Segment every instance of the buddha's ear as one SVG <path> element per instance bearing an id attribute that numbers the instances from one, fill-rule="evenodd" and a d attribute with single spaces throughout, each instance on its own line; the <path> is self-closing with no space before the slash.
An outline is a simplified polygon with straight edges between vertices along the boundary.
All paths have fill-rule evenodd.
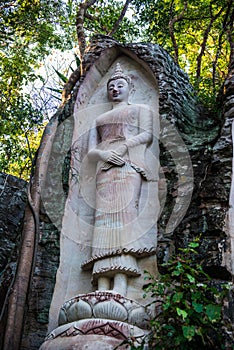
<path id="1" fill-rule="evenodd" d="M 129 88 L 129 97 L 132 98 L 133 98 L 135 91 L 136 91 L 135 86 L 133 80 L 134 82 L 134 78 L 133 74 L 129 74 L 130 81 L 128 82 Z"/>
<path id="2" fill-rule="evenodd" d="M 135 87 L 134 87 L 132 83 L 129 87 L 130 88 L 129 91 L 129 102 L 130 104 L 133 99 L 133 97 L 136 91 Z"/>

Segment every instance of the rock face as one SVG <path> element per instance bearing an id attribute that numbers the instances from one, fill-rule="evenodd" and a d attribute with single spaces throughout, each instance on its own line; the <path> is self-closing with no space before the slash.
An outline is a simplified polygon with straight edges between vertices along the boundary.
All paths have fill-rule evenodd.
<path id="1" fill-rule="evenodd" d="M 227 78 L 221 100 L 217 102 L 217 113 L 204 109 L 199 103 L 186 75 L 174 62 L 167 52 L 158 46 L 150 44 L 139 44 L 121 45 L 109 37 L 96 37 L 92 42 L 89 50 L 84 58 L 84 75 L 88 73 L 94 63 L 106 49 L 116 47 L 129 50 L 140 59 L 146 62 L 157 80 L 159 89 L 159 111 L 161 119 L 161 139 L 160 162 L 163 175 L 159 184 L 159 192 L 164 193 L 166 183 L 167 193 L 158 224 L 159 237 L 158 252 L 158 268 L 166 260 L 172 251 L 184 246 L 194 237 L 201 236 L 200 254 L 198 258 L 207 272 L 214 278 L 220 280 L 230 280 L 233 272 L 231 265 L 231 244 L 227 227 L 227 217 L 232 176 L 232 146 L 231 127 L 234 115 L 234 81 L 232 76 Z M 69 152 L 65 152 L 62 174 L 58 170 L 58 179 L 62 183 L 63 193 L 62 199 L 59 192 L 53 191 L 53 184 L 57 179 L 49 178 L 51 192 L 46 195 L 54 196 L 53 207 L 48 209 L 45 195 L 40 214 L 40 234 L 38 242 L 34 273 L 31 284 L 25 316 L 24 328 L 20 349 L 38 349 L 43 342 L 47 332 L 49 310 L 55 282 L 55 277 L 59 262 L 61 219 L 68 190 L 69 158 Z M 20 187 L 16 187 L 14 178 L 8 177 L 6 183 L 12 184 L 14 196 L 3 204 L 11 205 L 10 210 L 4 205 L 4 213 L 8 212 L 10 225 L 11 231 L 5 231 L 1 247 L 5 247 L 1 256 L 4 271 L 1 278 L 1 292 L 4 299 L 13 277 L 18 254 L 18 247 L 14 242 L 20 238 L 20 231 L 24 205 L 26 199 L 24 182 L 20 181 Z M 189 152 L 193 170 L 194 188 L 188 209 L 183 219 L 172 232 L 166 229 L 170 214 L 178 198 L 185 196 L 188 190 L 186 180 L 183 186 L 178 186 L 178 179 L 175 163 L 164 140 L 170 136 L 170 131 L 164 121 L 171 123 L 178 131 Z M 61 124 L 54 142 L 53 147 L 54 167 L 61 169 L 57 156 L 63 147 L 67 151 L 67 144 L 71 143 L 73 124 L 71 117 L 77 96 L 83 77 L 77 83 L 72 97 L 56 116 Z M 178 159 L 181 154 L 175 139 L 171 138 L 171 149 L 176 149 Z M 73 324 L 71 328 L 79 333 L 82 324 Z M 4 174 L 0 181 L 3 191 L 6 177 Z M 18 215 L 9 213 L 12 208 L 17 208 Z M 21 193 L 19 202 L 11 200 L 18 198 L 16 193 Z M 90 335 L 91 343 L 96 341 L 95 335 Z M 7 251 L 11 252 L 12 261 L 8 257 Z M 54 211 L 54 216 L 48 216 L 48 212 Z M 229 311 L 229 316 L 233 319 L 233 312 Z M 8 222 L 4 221 L 3 227 L 8 226 Z M 70 330 L 62 329 L 65 333 Z"/>
<path id="2" fill-rule="evenodd" d="M 26 190 L 27 186 L 26 182 L 13 176 L 2 173 L 0 173 L 0 252 L 0 307 L 1 311 L 0 338 L 0 347 L 2 347 L 4 329 L 6 325 L 7 305 L 8 296 L 14 281 L 14 277 L 16 272 L 18 256 L 20 251 L 20 244 L 23 221 L 24 213 L 27 197 Z"/>

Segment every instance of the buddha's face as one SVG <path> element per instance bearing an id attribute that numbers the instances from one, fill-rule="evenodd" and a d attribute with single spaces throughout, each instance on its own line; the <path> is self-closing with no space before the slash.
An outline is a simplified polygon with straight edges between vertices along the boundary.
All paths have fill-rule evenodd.
<path id="1" fill-rule="evenodd" d="M 108 93 L 108 97 L 111 102 L 128 102 L 129 92 L 129 86 L 126 80 L 122 78 L 118 78 L 120 79 L 112 80 L 108 83 L 107 89 Z"/>

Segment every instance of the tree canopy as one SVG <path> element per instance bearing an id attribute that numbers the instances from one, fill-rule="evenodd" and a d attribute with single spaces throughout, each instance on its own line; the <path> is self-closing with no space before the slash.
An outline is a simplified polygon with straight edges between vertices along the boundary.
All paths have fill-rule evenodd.
<path id="1" fill-rule="evenodd" d="M 175 60 L 184 69 L 189 73 L 192 83 L 201 90 L 210 91 L 215 94 L 222 84 L 227 73 L 228 65 L 233 45 L 233 28 L 234 6 L 232 0 L 196 0 L 185 1 L 177 0 L 156 1 L 148 0 L 143 3 L 136 0 L 135 3 L 138 13 L 138 25 L 144 26 L 144 33 L 146 40 L 160 44 L 171 53 Z"/>
<path id="2" fill-rule="evenodd" d="M 78 1 L 66 0 L 2 0 L 0 7 L 0 94 L 1 104 L 0 111 L 1 143 L 0 160 L 1 170 L 27 179 L 30 173 L 31 160 L 39 143 L 35 143 L 36 135 L 39 134 L 45 120 L 45 111 L 34 102 L 36 95 L 25 94 L 24 87 L 39 78 L 38 68 L 41 62 L 55 49 L 62 51 L 71 49 L 82 59 L 83 52 L 93 34 L 103 34 L 112 36 L 120 42 L 134 42 L 145 41 L 159 44 L 169 52 L 183 69 L 189 74 L 192 83 L 206 103 L 213 103 L 234 60 L 234 44 L 233 31 L 234 5 L 232 0 L 147 0 L 143 1 L 135 0 L 92 0 Z M 53 89 L 57 90 L 66 82 L 60 79 L 60 86 L 52 86 L 50 92 L 53 96 Z"/>
<path id="3" fill-rule="evenodd" d="M 1 132 L 0 137 L 1 143 L 0 160 L 1 170 L 22 177 L 28 178 L 30 173 L 31 161 L 38 145 L 38 141 L 35 145 L 35 133 L 40 135 L 40 128 L 43 123 L 43 116 L 40 110 L 33 107 L 33 102 L 29 95 L 23 94 L 23 87 L 37 78 L 36 70 L 39 66 L 40 61 L 49 54 L 52 48 L 58 48 L 62 50 L 72 47 L 72 41 L 68 31 L 64 31 L 60 33 L 60 23 L 64 16 L 64 8 L 65 4 L 61 1 L 33 0 L 14 0 L 16 1 L 3 0 L 0 6 L 0 74 L 1 78 L 0 83 L 0 126 Z"/>

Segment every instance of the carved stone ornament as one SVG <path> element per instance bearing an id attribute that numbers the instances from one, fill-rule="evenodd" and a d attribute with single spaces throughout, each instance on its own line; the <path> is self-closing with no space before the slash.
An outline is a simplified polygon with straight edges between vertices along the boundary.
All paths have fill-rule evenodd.
<path id="1" fill-rule="evenodd" d="M 119 294 L 115 294 L 112 292 L 94 292 L 96 293 L 91 293 L 80 295 L 66 302 L 61 308 L 59 316 L 59 325 L 61 325 L 82 319 L 95 318 L 99 318 L 116 320 L 126 322 L 132 325 L 135 325 L 144 329 L 149 328 L 149 322 L 152 317 L 152 311 L 148 308 L 130 299 L 128 299 Z"/>
<path id="2" fill-rule="evenodd" d="M 118 349 L 130 349 L 130 345 L 126 345 L 128 341 L 133 340 L 135 346 L 140 345 L 145 338 L 149 335 L 149 331 L 143 330 L 139 327 L 133 326 L 123 322 L 105 319 L 95 319 L 91 320 L 82 320 L 70 323 L 59 327 L 49 334 L 40 349 L 41 350 L 54 350 L 61 349 L 65 350 L 76 349 L 96 349 L 100 350 L 107 349 L 114 349 L 118 346 Z"/>

